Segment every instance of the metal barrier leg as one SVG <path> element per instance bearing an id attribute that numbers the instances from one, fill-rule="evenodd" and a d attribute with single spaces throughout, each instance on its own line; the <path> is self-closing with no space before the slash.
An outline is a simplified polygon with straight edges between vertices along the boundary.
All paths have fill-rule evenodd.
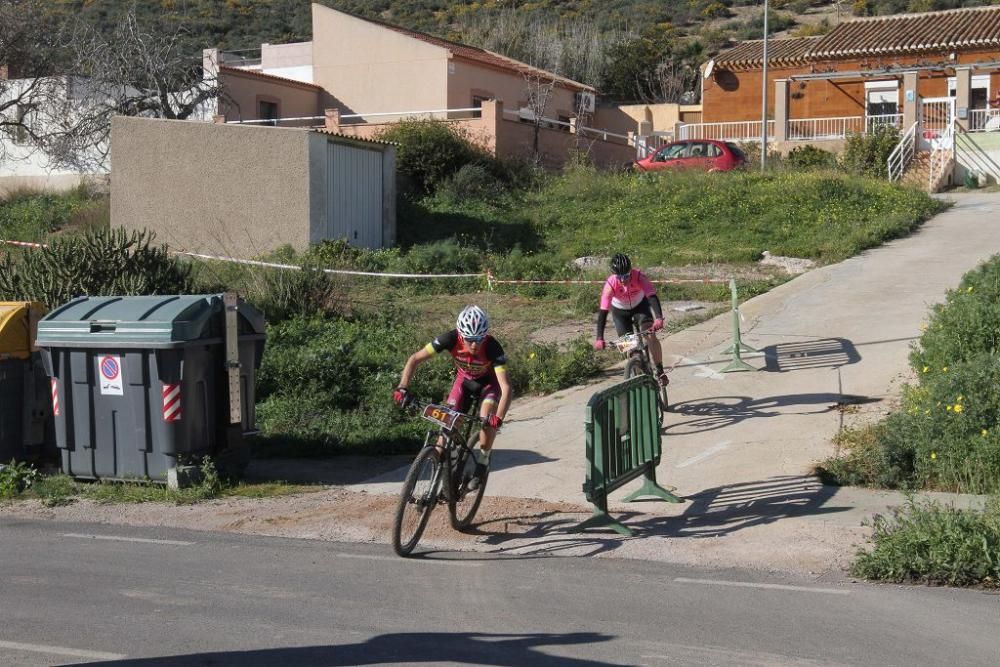
<path id="1" fill-rule="evenodd" d="M 758 350 L 742 342 L 740 328 L 740 318 L 738 304 L 738 298 L 735 280 L 731 279 L 730 284 L 732 305 L 733 323 L 733 345 L 728 349 L 724 351 L 724 354 L 733 355 L 733 360 L 720 371 L 724 373 L 738 371 L 753 371 L 758 370 L 741 359 L 741 352 L 760 353 Z"/>
<path id="2" fill-rule="evenodd" d="M 656 481 L 654 471 L 651 471 L 644 476 L 642 487 L 627 495 L 623 500 L 625 502 L 632 502 L 642 497 L 650 496 L 658 498 L 671 503 L 683 503 L 684 500 L 659 485 Z"/>

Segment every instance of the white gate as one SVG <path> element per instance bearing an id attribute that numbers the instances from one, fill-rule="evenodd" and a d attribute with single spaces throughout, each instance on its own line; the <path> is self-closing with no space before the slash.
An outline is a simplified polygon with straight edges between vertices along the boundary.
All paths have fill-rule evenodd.
<path id="1" fill-rule="evenodd" d="M 953 139 L 949 130 L 955 115 L 955 98 L 949 97 L 923 98 L 920 104 L 920 125 L 918 135 L 918 149 L 926 151 L 937 149 L 950 148 Z"/>
<path id="2" fill-rule="evenodd" d="M 327 222 L 326 239 L 346 239 L 352 246 L 375 249 L 383 247 L 383 155 L 382 151 L 330 141 L 327 151 Z"/>

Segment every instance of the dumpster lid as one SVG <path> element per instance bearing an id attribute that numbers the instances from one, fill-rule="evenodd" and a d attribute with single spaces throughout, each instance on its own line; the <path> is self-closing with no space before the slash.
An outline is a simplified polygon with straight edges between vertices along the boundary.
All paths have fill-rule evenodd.
<path id="1" fill-rule="evenodd" d="M 0 360 L 11 359 L 25 359 L 30 357 L 34 347 L 34 342 L 38 320 L 45 311 L 44 307 L 41 303 L 33 302 L 0 302 Z"/>
<path id="2" fill-rule="evenodd" d="M 188 342 L 219 338 L 224 335 L 224 302 L 221 294 L 208 295 L 101 297 L 80 297 L 54 310 L 38 324 L 38 346 L 43 347 L 61 346 L 80 347 L 103 346 L 156 348 L 175 347 Z M 264 318 L 257 309 L 239 300 L 239 331 L 241 335 L 264 335 Z"/>

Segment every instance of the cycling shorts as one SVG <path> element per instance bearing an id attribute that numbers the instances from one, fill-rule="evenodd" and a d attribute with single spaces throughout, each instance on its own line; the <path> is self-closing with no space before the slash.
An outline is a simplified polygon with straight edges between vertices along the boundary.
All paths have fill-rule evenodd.
<path id="1" fill-rule="evenodd" d="M 446 401 L 448 405 L 464 413 L 476 397 L 481 397 L 483 403 L 492 402 L 497 402 L 502 393 L 495 373 L 491 372 L 479 378 L 474 379 L 458 374 Z"/>
<path id="2" fill-rule="evenodd" d="M 648 298 L 643 298 L 635 307 L 629 310 L 624 310 L 611 306 L 611 312 L 617 334 L 622 336 L 633 332 L 633 323 L 637 324 L 642 329 L 645 323 L 652 323 L 653 319 L 653 315 L 650 303 Z"/>

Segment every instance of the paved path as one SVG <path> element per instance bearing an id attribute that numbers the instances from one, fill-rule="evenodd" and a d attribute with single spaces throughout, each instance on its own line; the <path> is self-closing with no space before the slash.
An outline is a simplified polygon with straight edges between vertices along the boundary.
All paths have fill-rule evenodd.
<path id="1" fill-rule="evenodd" d="M 655 556 L 687 562 L 821 571 L 833 563 L 843 564 L 864 536 L 861 520 L 900 501 L 898 495 L 822 486 L 811 474 L 814 465 L 834 453 L 833 437 L 848 423 L 877 418 L 889 410 L 908 374 L 907 356 L 933 303 L 940 302 L 966 271 L 1000 250 L 1000 194 L 980 193 L 954 196 L 955 205 L 911 235 L 844 262 L 815 270 L 741 305 L 743 340 L 764 353 L 744 356 L 758 372 L 720 374 L 728 358 L 721 353 L 731 341 L 732 317 L 728 313 L 669 337 L 664 348 L 678 365 L 671 376 L 671 400 L 677 408 L 665 421 L 665 455 L 657 473 L 661 482 L 671 485 L 690 502 L 680 506 L 651 503 L 629 506 L 628 520 L 646 531 L 646 537 L 698 537 L 704 540 L 648 539 L 628 544 L 635 556 Z M 616 382 L 617 378 L 549 396 L 516 401 L 502 436 L 487 494 L 585 503 L 581 488 L 584 477 L 583 408 L 593 392 Z M 370 491 L 390 491 L 401 476 L 396 471 L 363 485 Z"/>

